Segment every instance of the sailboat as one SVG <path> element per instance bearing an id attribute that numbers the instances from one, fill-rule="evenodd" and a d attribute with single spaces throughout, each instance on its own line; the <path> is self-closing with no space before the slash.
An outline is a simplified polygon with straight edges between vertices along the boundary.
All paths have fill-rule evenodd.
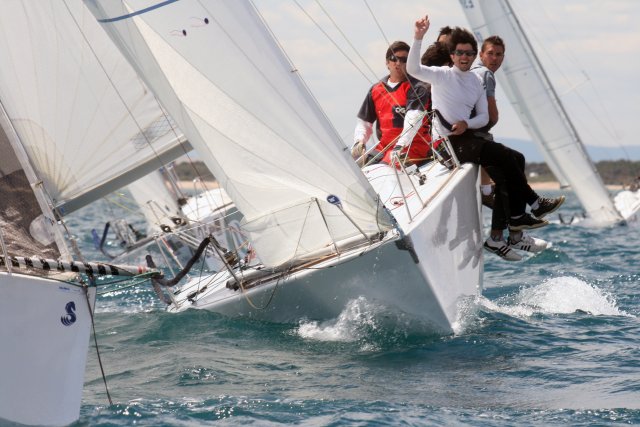
<path id="1" fill-rule="evenodd" d="M 225 251 L 231 251 L 241 257 L 247 253 L 242 246 L 242 238 L 238 234 L 237 224 L 241 219 L 241 215 L 223 189 L 195 180 L 192 188 L 186 193 L 178 187 L 178 178 L 172 171 L 173 164 L 170 164 L 135 181 L 127 186 L 126 191 L 119 191 L 104 198 L 111 205 L 125 207 L 127 210 L 119 209 L 105 225 L 101 235 L 94 229 L 92 230 L 95 246 L 113 262 L 129 262 L 143 260 L 147 253 L 160 253 L 168 268 L 175 266 L 182 268 L 194 254 L 201 241 L 208 236 L 214 238 Z M 205 264 L 210 271 L 218 271 L 224 267 L 219 257 L 210 249 L 203 254 Z M 114 234 L 115 240 L 107 239 Z M 109 247 L 116 246 L 115 250 Z"/>
<path id="2" fill-rule="evenodd" d="M 32 425 L 68 425 L 79 418 L 84 372 L 93 317 L 96 288 L 92 278 L 98 275 L 135 275 L 145 270 L 85 261 L 65 223 L 66 216 L 157 166 L 158 158 L 172 158 L 179 152 L 177 139 L 162 125 L 167 120 L 156 102 L 80 1 L 49 2 L 5 1 L 0 19 L 0 124 L 4 132 L 0 141 L 0 184 L 3 196 L 0 215 L 0 421 Z"/>
<path id="3" fill-rule="evenodd" d="M 0 355 L 0 422 L 7 421 L 24 425 L 68 425 L 79 418 L 84 375 L 97 288 L 91 277 L 110 275 L 134 276 L 144 270 L 132 267 L 98 263 L 63 261 L 72 259 L 70 248 L 62 238 L 63 232 L 61 224 L 52 220 L 54 216 L 48 205 L 42 205 L 33 189 L 39 185 L 37 175 L 31 168 L 5 111 L 0 107 L 0 190 L 3 195 L 0 211 L 0 340 L 2 344 Z"/>
<path id="4" fill-rule="evenodd" d="M 30 187 L 29 182 L 12 149 L 4 132 L 0 132 L 0 186 L 3 196 L 0 218 L 0 336 L 2 343 L 0 354 L 0 424 L 2 420 L 26 424 L 41 424 L 62 425 L 71 423 L 78 418 L 80 407 L 85 365 L 88 351 L 95 287 L 89 287 L 70 279 L 61 280 L 45 272 L 29 275 L 23 273 L 11 263 L 9 254 L 39 253 L 41 257 L 58 258 L 61 254 L 51 240 L 52 224 L 46 220 Z M 31 238 L 30 227 L 34 232 L 45 244 Z"/>
<path id="5" fill-rule="evenodd" d="M 381 163 L 359 169 L 338 134 L 250 1 L 172 1 L 110 2 L 86 1 L 95 16 L 177 124 L 243 216 L 241 227 L 257 257 L 232 265 L 215 274 L 197 276 L 171 290 L 169 310 L 207 309 L 231 316 L 245 316 L 279 322 L 333 319 L 352 302 L 362 298 L 390 310 L 406 321 L 415 320 L 420 327 L 438 333 L 452 333 L 466 302 L 481 293 L 483 265 L 477 166 L 457 165 L 452 171 L 436 161 L 420 168 L 394 168 Z M 176 281 L 167 279 L 159 284 L 174 286 Z"/>
<path id="6" fill-rule="evenodd" d="M 543 155 L 546 163 L 563 187 L 571 187 L 583 207 L 586 214 L 584 225 L 599 226 L 608 226 L 630 220 L 635 215 L 632 207 L 622 209 L 621 202 L 616 203 L 605 186 L 583 144 L 578 132 L 537 56 L 508 0 L 485 0 L 477 2 L 465 1 L 460 3 L 479 44 L 488 36 L 497 34 L 504 39 L 508 47 L 508 52 L 501 68 L 496 76 L 525 127 Z M 636 204 L 635 211 L 640 210 L 640 203 Z"/>

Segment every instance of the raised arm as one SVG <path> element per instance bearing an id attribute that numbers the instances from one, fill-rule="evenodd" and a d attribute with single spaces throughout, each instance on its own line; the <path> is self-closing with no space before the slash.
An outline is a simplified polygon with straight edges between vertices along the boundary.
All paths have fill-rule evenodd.
<path id="1" fill-rule="evenodd" d="M 430 26 L 430 23 L 428 15 L 425 15 L 425 16 L 419 19 L 415 22 L 414 31 L 414 39 L 417 40 L 422 40 L 424 36 L 428 30 Z"/>
<path id="2" fill-rule="evenodd" d="M 430 25 L 428 14 L 426 16 L 417 20 L 414 27 L 414 40 L 409 52 L 406 69 L 408 74 L 420 80 L 433 83 L 437 77 L 432 68 L 438 68 L 436 67 L 428 67 L 421 65 L 421 46 L 422 40 Z"/>

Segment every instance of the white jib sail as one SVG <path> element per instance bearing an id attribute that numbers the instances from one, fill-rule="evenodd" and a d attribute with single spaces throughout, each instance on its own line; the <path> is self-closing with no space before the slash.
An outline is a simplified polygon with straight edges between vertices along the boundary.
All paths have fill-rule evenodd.
<path id="1" fill-rule="evenodd" d="M 244 229 L 250 233 L 254 248 L 266 265 L 278 265 L 312 252 L 325 249 L 336 242 L 362 234 L 372 235 L 390 227 L 377 204 L 375 194 L 334 130 L 250 2 L 244 1 L 148 1 L 85 2 L 158 97 L 245 217 Z"/>
<path id="2" fill-rule="evenodd" d="M 507 0 L 485 0 L 481 1 L 462 1 L 461 4 L 476 37 L 480 44 L 487 36 L 498 35 L 506 42 L 506 52 L 504 62 L 496 76 L 527 130 L 542 152 L 546 162 L 562 185 L 570 185 L 594 225 L 609 225 L 623 220 L 614 206 L 611 198 L 563 106 L 509 4 Z"/>
<path id="3" fill-rule="evenodd" d="M 154 97 L 101 28 L 81 0 L 50 0 L 33 2 L 9 0 L 3 2 L 0 17 L 0 97 L 10 120 L 38 177 L 44 181 L 44 185 L 58 212 L 64 215 L 125 185 L 184 153 L 183 148 L 177 147 L 179 136 L 171 127 Z"/>

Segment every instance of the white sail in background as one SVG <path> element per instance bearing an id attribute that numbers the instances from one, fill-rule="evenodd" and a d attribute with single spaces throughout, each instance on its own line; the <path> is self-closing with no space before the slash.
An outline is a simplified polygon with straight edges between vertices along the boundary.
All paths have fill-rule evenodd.
<path id="1" fill-rule="evenodd" d="M 184 147 L 178 147 L 179 136 L 174 131 L 154 98 L 80 0 L 26 2 L 9 0 L 2 3 L 0 21 L 0 99 L 34 169 L 42 180 L 59 214 L 64 215 L 125 185 L 184 153 Z"/>
<path id="2" fill-rule="evenodd" d="M 622 217 L 615 208 L 609 193 L 584 147 L 577 132 L 539 61 L 508 1 L 504 0 L 461 1 L 460 2 L 476 37 L 480 42 L 490 35 L 499 35 L 505 42 L 507 50 L 502 67 L 496 74 L 501 86 L 505 91 L 525 127 L 543 154 L 546 162 L 562 186 L 570 185 L 594 225 L 608 225 L 621 221 Z"/>
<path id="3" fill-rule="evenodd" d="M 339 137 L 258 15 L 251 3 L 246 1 L 149 1 L 85 2 L 152 89 L 245 217 L 244 229 L 251 233 L 252 245 L 265 265 L 274 266 L 332 246 L 335 242 L 363 235 L 371 236 L 390 227 L 371 187 L 348 153 Z"/>
<path id="4" fill-rule="evenodd" d="M 179 195 L 169 189 L 169 184 L 161 170 L 157 170 L 134 182 L 128 185 L 129 190 L 133 199 L 138 205 L 142 214 L 144 215 L 148 228 L 147 232 L 159 231 L 162 224 L 166 224 L 173 225 L 171 217 L 181 217 L 181 210 L 178 203 Z"/>

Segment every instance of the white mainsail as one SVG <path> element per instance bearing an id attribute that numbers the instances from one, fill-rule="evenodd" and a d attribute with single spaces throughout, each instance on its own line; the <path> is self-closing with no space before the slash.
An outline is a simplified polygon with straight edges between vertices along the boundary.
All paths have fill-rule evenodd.
<path id="1" fill-rule="evenodd" d="M 252 245 L 265 265 L 275 266 L 329 247 L 342 240 L 364 235 L 371 236 L 391 227 L 371 187 L 346 151 L 343 143 L 262 21 L 251 3 L 244 1 L 147 1 L 131 3 L 127 1 L 109 2 L 87 1 L 86 3 L 186 135 L 191 143 L 245 217 L 244 229 L 251 233 Z"/>
<path id="2" fill-rule="evenodd" d="M 546 162 L 562 186 L 570 185 L 586 212 L 591 224 L 599 226 L 609 225 L 622 221 L 622 217 L 615 207 L 609 193 L 584 147 L 578 134 L 527 38 L 525 33 L 507 0 L 484 0 L 482 1 L 462 1 L 461 4 L 476 37 L 480 42 L 490 35 L 498 35 L 505 40 L 507 51 L 503 65 L 496 76 L 526 128 L 544 156 Z"/>
<path id="3" fill-rule="evenodd" d="M 9 0 L 2 3 L 3 12 L 0 16 L 0 97 L 13 127 L 34 169 L 42 181 L 58 215 L 63 216 L 129 183 L 183 154 L 190 148 L 179 147 L 181 135 L 176 133 L 155 99 L 82 3 L 78 0 L 32 2 Z"/>

